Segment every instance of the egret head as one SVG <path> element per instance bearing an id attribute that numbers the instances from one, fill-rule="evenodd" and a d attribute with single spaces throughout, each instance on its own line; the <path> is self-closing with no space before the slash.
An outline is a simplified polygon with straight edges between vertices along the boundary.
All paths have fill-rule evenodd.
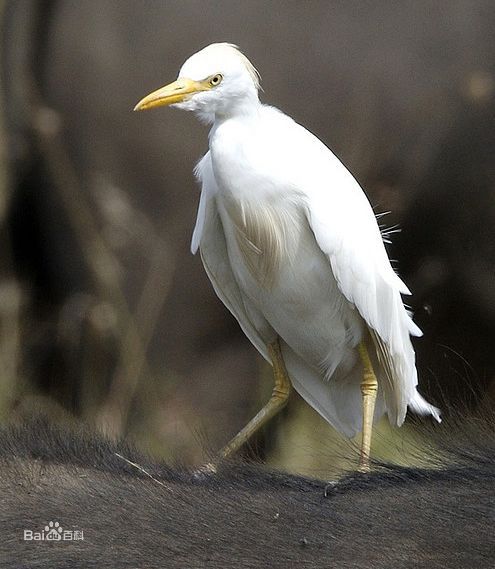
<path id="1" fill-rule="evenodd" d="M 258 103 L 259 75 L 255 68 L 236 46 L 226 43 L 216 43 L 208 46 L 190 57 L 183 65 L 176 81 L 149 94 L 138 103 L 134 110 L 143 110 L 155 107 L 172 105 L 178 108 L 196 112 L 200 118 L 209 122 L 213 121 L 215 116 L 239 113 Z"/>

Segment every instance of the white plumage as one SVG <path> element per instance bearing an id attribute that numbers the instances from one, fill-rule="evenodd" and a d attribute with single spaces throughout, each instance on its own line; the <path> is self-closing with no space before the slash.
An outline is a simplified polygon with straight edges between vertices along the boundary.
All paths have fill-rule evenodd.
<path id="1" fill-rule="evenodd" d="M 267 346 L 279 337 L 281 350 L 292 385 L 333 427 L 351 437 L 362 427 L 360 383 L 364 372 L 357 345 L 365 341 L 379 382 L 374 420 L 386 412 L 392 425 L 402 425 L 408 407 L 419 413 L 430 413 L 439 421 L 439 412 L 418 394 L 414 352 L 409 335 L 422 335 L 405 309 L 400 294 L 411 294 L 390 265 L 372 208 L 354 177 L 319 139 L 280 111 L 258 102 L 259 75 L 237 48 L 229 44 L 213 44 L 189 58 L 180 71 L 178 82 L 145 98 L 136 108 L 167 104 L 195 112 L 211 125 L 208 150 L 195 169 L 202 188 L 197 220 L 192 239 L 193 254 L 198 250 L 216 293 L 238 321 L 245 334 L 264 357 L 269 360 Z M 184 91 L 183 99 L 172 98 L 180 88 Z"/>

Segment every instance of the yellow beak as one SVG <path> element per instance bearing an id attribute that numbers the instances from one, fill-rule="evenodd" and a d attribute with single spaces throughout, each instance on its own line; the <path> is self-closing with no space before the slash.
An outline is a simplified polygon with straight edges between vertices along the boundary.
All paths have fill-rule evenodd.
<path id="1" fill-rule="evenodd" d="M 208 82 L 199 82 L 184 78 L 179 79 L 151 93 L 139 101 L 133 110 L 136 111 L 141 110 L 145 110 L 156 107 L 167 106 L 184 101 L 191 95 L 201 91 L 205 91 L 210 89 Z"/>

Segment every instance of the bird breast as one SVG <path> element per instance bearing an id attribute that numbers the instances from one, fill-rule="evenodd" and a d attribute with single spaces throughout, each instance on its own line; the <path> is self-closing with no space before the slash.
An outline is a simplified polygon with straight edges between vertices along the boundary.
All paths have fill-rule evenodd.
<path id="1" fill-rule="evenodd" d="M 255 126 L 240 120 L 230 120 L 216 128 L 210 142 L 213 172 L 218 189 L 216 198 L 228 244 L 235 244 L 235 251 L 231 248 L 231 256 L 240 258 L 257 284 L 265 288 L 274 287 L 282 267 L 291 265 L 300 239 L 301 229 L 307 225 L 304 219 L 304 198 L 295 188 L 288 173 L 287 160 L 280 157 L 278 145 L 274 144 L 265 130 L 263 121 Z M 234 267 L 239 263 L 236 259 L 232 259 Z"/>
<path id="2" fill-rule="evenodd" d="M 230 225 L 230 230 L 235 241 L 237 252 L 250 274 L 262 288 L 271 288 L 276 284 L 281 272 L 281 268 L 292 264 L 300 236 L 298 229 L 300 225 L 297 221 L 300 214 L 292 203 L 283 203 L 281 199 L 260 201 L 246 200 L 237 200 L 231 196 L 222 198 L 224 227 Z"/>

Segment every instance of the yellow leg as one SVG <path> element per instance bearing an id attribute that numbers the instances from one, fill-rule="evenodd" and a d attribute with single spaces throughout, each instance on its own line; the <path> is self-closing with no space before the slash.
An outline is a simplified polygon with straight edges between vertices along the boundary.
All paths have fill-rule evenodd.
<path id="1" fill-rule="evenodd" d="M 361 386 L 361 391 L 363 399 L 363 422 L 362 439 L 359 469 L 364 472 L 369 471 L 369 463 L 374 412 L 377 390 L 377 381 L 367 349 L 363 341 L 358 348 L 364 371 Z"/>
<path id="2" fill-rule="evenodd" d="M 219 453 L 219 458 L 225 458 L 236 452 L 243 445 L 261 428 L 283 408 L 286 404 L 290 395 L 291 385 L 285 366 L 280 349 L 279 341 L 277 340 L 268 346 L 270 357 L 273 365 L 274 383 L 275 383 L 271 397 L 267 403 L 256 415 Z"/>

